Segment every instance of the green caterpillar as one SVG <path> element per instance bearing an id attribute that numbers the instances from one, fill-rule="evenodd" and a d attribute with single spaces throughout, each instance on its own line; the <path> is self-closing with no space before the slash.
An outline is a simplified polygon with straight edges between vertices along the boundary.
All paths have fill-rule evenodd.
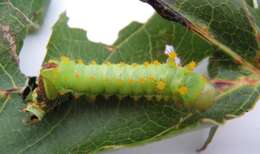
<path id="1" fill-rule="evenodd" d="M 181 103 L 184 107 L 196 109 L 200 111 L 206 110 L 214 103 L 214 99 L 216 95 L 216 90 L 208 80 L 203 76 L 197 73 L 193 72 L 194 63 L 181 67 L 172 62 L 161 64 L 157 61 L 150 63 L 146 62 L 143 64 L 131 64 L 131 65 L 122 63 L 116 64 L 97 64 L 94 62 L 86 65 L 81 61 L 76 62 L 68 59 L 67 57 L 62 57 L 60 61 L 49 61 L 41 70 L 37 88 L 33 92 L 33 101 L 29 103 L 25 110 L 31 112 L 37 119 L 41 120 L 46 112 L 47 112 L 52 100 L 54 100 L 59 96 L 70 92 L 76 96 L 84 95 L 92 97 L 99 95 L 108 96 L 115 95 L 121 98 L 127 96 L 137 99 L 141 97 L 145 97 L 149 100 L 153 98 L 157 98 L 156 101 L 164 100 Z M 173 57 L 171 54 L 169 58 Z"/>

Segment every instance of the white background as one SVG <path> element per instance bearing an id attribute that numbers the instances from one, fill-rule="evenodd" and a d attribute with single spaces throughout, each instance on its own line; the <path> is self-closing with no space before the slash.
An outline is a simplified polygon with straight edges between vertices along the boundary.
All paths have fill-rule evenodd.
<path id="1" fill-rule="evenodd" d="M 118 31 L 134 20 L 145 22 L 153 13 L 153 9 L 149 6 L 137 0 L 72 0 L 52 0 L 42 27 L 39 32 L 26 38 L 24 46 L 20 55 L 21 61 L 21 68 L 24 73 L 28 75 L 37 75 L 46 52 L 46 46 L 51 33 L 51 28 L 58 18 L 61 13 L 66 10 L 67 14 L 70 18 L 69 25 L 75 27 L 87 30 L 89 39 L 98 42 L 103 42 L 111 45 L 117 37 Z M 213 142 L 203 154 L 260 154 L 260 104 L 255 109 L 244 116 L 240 118 L 230 121 L 220 128 L 215 137 Z M 173 138 L 150 144 L 144 146 L 118 150 L 116 151 L 103 152 L 103 154 L 174 154 L 196 154 L 195 150 L 201 146 L 207 137 L 208 129 L 203 129 Z"/>

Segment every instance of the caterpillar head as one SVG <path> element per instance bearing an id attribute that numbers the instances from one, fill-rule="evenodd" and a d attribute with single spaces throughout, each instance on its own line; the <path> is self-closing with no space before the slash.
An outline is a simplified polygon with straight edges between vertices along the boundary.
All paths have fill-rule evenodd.
<path id="1" fill-rule="evenodd" d="M 204 86 L 204 87 L 201 93 L 200 97 L 198 97 L 194 104 L 194 107 L 201 111 L 204 111 L 208 109 L 213 106 L 213 105 L 215 102 L 214 98 L 215 98 L 217 94 L 216 90 L 212 84 L 208 83 Z"/>
<path id="2" fill-rule="evenodd" d="M 38 102 L 29 102 L 26 107 L 23 111 L 27 112 L 31 115 L 30 116 L 29 122 L 36 122 L 41 121 L 46 113 L 46 112 L 41 106 Z"/>
<path id="3" fill-rule="evenodd" d="M 26 107 L 23 110 L 23 112 L 27 112 L 29 113 L 29 117 L 28 122 L 32 123 L 42 120 L 42 119 L 44 116 L 46 112 L 45 109 L 46 103 L 43 102 L 45 101 L 39 101 L 38 98 L 39 98 L 37 92 L 38 89 L 35 89 L 31 94 L 29 98 L 28 97 L 28 102 Z"/>
<path id="4" fill-rule="evenodd" d="M 28 112 L 30 116 L 29 122 L 33 123 L 39 121 L 43 120 L 42 119 L 45 115 L 46 114 L 49 107 L 46 97 L 49 93 L 49 91 L 45 91 L 45 86 L 51 86 L 49 85 L 44 85 L 45 81 L 44 83 L 42 76 L 39 76 L 35 81 L 37 86 L 35 86 L 27 98 L 27 105 L 23 110 L 24 112 Z M 57 67 L 57 63 L 54 61 L 50 61 L 42 66 L 45 69 L 52 69 Z M 48 88 L 51 90 L 54 88 Z M 46 83 L 50 83 L 52 82 L 48 82 Z"/>

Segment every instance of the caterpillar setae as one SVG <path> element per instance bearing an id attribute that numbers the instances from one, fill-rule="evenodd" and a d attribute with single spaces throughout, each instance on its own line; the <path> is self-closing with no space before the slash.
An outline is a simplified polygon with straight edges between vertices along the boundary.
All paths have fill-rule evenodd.
<path id="1" fill-rule="evenodd" d="M 179 66 L 172 61 L 177 56 L 173 51 L 169 56 L 170 60 L 166 63 L 162 64 L 157 61 L 141 64 L 128 64 L 122 63 L 114 64 L 108 63 L 102 64 L 98 64 L 94 61 L 91 63 L 86 65 L 81 60 L 73 61 L 66 57 L 62 57 L 61 60 L 53 61 L 55 60 L 50 61 L 41 69 L 39 78 L 38 79 L 38 87 L 32 92 L 33 99 L 27 106 L 25 110 L 33 114 L 37 119 L 41 120 L 45 114 L 49 109 L 51 102 L 61 95 L 68 93 L 74 94 L 76 96 L 84 95 L 94 97 L 99 95 L 108 96 L 115 95 L 121 98 L 127 96 L 129 96 L 134 99 L 144 97 L 150 100 L 153 98 L 158 98 L 154 101 L 166 100 L 183 104 L 183 107 L 195 109 L 201 111 L 205 110 L 212 106 L 216 93 L 214 86 L 204 76 L 194 72 L 195 63 L 193 62 L 183 67 Z"/>

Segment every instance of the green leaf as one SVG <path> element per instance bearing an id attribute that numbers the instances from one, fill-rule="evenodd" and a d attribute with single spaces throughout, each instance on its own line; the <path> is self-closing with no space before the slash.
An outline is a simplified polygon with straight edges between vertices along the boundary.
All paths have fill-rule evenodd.
<path id="1" fill-rule="evenodd" d="M 251 12 L 253 17 L 251 18 L 253 18 L 255 23 L 256 23 L 256 36 L 258 43 L 259 47 L 260 45 L 260 8 L 254 9 L 256 8 L 249 8 L 250 12 Z M 258 51 L 257 63 L 257 67 L 260 68 L 260 60 L 259 62 L 260 56 L 260 51 Z"/>
<path id="2" fill-rule="evenodd" d="M 51 38 L 48 48 L 48 52 L 46 60 L 59 58 L 61 56 L 67 56 L 73 59 L 83 59 L 86 63 L 95 60 L 100 63 L 105 61 L 118 62 L 122 61 L 129 63 L 142 63 L 145 61 L 150 61 L 157 60 L 165 62 L 167 58 L 164 53 L 165 47 L 167 44 L 176 46 L 175 47 L 184 64 L 192 60 L 199 61 L 208 56 L 214 48 L 212 47 L 206 42 L 197 36 L 193 34 L 181 26 L 167 21 L 163 19 L 158 15 L 153 16 L 144 24 L 133 22 L 119 33 L 119 37 L 113 45 L 107 45 L 100 43 L 96 43 L 91 41 L 86 38 L 86 32 L 82 30 L 70 28 L 66 25 L 68 19 L 63 14 L 55 26 L 53 33 L 55 34 Z M 205 51 L 203 52 L 197 52 L 199 51 Z"/>
<path id="3" fill-rule="evenodd" d="M 253 2 L 254 3 L 253 1 L 255 0 L 245 0 L 249 6 L 253 7 L 254 6 Z"/>
<path id="4" fill-rule="evenodd" d="M 74 100 L 63 98 L 63 104 L 55 111 L 47 116 L 41 123 L 31 126 L 26 125 L 22 120 L 24 115 L 18 111 L 23 107 L 18 100 L 14 103 L 10 102 L 3 112 L 2 115 L 3 122 L 12 121 L 9 125 L 2 129 L 3 138 L 7 138 L 8 142 L 1 140 L 0 149 L 6 153 L 52 153 L 61 152 L 65 153 L 69 152 L 78 153 L 82 151 L 87 152 L 94 152 L 108 148 L 117 148 L 121 146 L 140 144 L 153 141 L 158 140 L 167 135 L 174 135 L 193 128 L 198 125 L 196 122 L 190 123 L 186 126 L 182 126 L 186 119 L 190 118 L 191 113 L 184 109 L 176 109 L 175 103 L 164 103 L 160 104 L 142 101 L 137 105 L 130 100 L 125 100 L 121 105 L 116 101 L 99 100 L 94 104 L 87 103 L 85 99 Z M 68 18 L 63 14 L 55 26 L 53 33 L 48 46 L 48 54 L 46 60 L 59 58 L 62 54 L 75 59 L 81 58 L 87 62 L 96 59 L 99 63 L 108 60 L 115 62 L 122 61 L 130 63 L 156 59 L 165 60 L 164 49 L 166 44 L 172 44 L 172 38 L 174 30 L 173 24 L 166 21 L 157 15 L 151 18 L 146 24 L 142 24 L 134 22 L 120 32 L 120 36 L 114 45 L 110 46 L 99 43 L 95 43 L 88 40 L 84 31 L 77 29 L 69 28 L 67 24 Z M 186 34 L 183 38 L 193 36 L 184 29 Z M 179 46 L 184 46 L 183 40 Z M 194 38 L 188 40 L 193 41 Z M 198 56 L 199 59 L 204 58 Z M 110 50 L 115 48 L 116 50 Z"/>
<path id="5" fill-rule="evenodd" d="M 231 58 L 227 56 L 220 52 L 215 52 L 214 54 L 210 56 L 208 68 L 210 78 L 214 79 L 233 80 L 237 80 L 241 77 L 244 76 L 248 76 L 252 74 L 251 72 L 245 69 L 233 62 Z"/>
<path id="6" fill-rule="evenodd" d="M 19 128 L 19 123 L 22 123 L 22 119 L 23 115 L 20 111 L 23 105 L 21 96 L 18 95 L 25 84 L 26 77 L 21 73 L 18 65 L 19 61 L 18 55 L 22 46 L 24 38 L 29 32 L 37 29 L 39 25 L 42 20 L 44 11 L 47 7 L 48 1 L 44 0 L 40 0 L 36 1 L 32 0 L 9 0 L 7 1 L 1 1 L 0 4 L 0 70 L 0 123 L 1 121 L 0 130 L 0 143 L 4 146 L 13 141 L 10 140 L 16 140 L 11 137 L 5 136 L 6 131 L 16 133 L 16 128 Z M 12 153 L 12 147 L 10 146 L 3 149 L 1 146 L 0 153 Z M 15 117 L 21 117 L 19 119 Z"/>
<path id="7" fill-rule="evenodd" d="M 181 24 L 206 40 L 211 44 L 217 47 L 217 49 L 210 57 L 208 70 L 211 78 L 219 80 L 219 84 L 225 84 L 229 83 L 241 85 L 238 91 L 235 87 L 231 88 L 231 92 L 227 91 L 222 91 L 220 95 L 223 96 L 227 95 L 227 96 L 219 100 L 213 108 L 206 113 L 206 117 L 212 120 L 222 122 L 227 119 L 225 115 L 236 115 L 234 117 L 242 114 L 253 106 L 259 98 L 260 56 L 260 39 L 259 18 L 260 16 L 259 9 L 253 9 L 243 1 L 231 0 L 218 1 L 216 0 L 199 0 L 201 1 L 191 0 L 187 1 L 181 0 L 142 0 L 152 5 L 156 9 L 159 14 L 169 20 L 177 22 Z M 253 83 L 245 83 L 244 79 L 253 81 Z M 232 110 L 241 111 L 232 114 Z M 247 87 L 251 84 L 256 84 L 249 88 Z M 243 94 L 243 98 L 237 96 Z M 238 108 L 237 104 L 243 104 Z M 250 99 L 252 95 L 254 99 Z M 232 80 L 238 80 L 236 81 L 232 82 Z"/>
<path id="8" fill-rule="evenodd" d="M 95 60 L 99 63 L 106 61 L 116 62 L 123 61 L 131 63 L 137 62 L 142 63 L 144 60 L 149 61 L 160 58 L 161 62 L 162 61 L 166 60 L 166 56 L 164 56 L 164 48 L 166 43 L 171 43 L 172 37 L 172 31 L 171 24 L 167 24 L 167 21 L 160 19 L 161 23 L 169 27 L 164 29 L 160 29 L 160 26 L 149 26 L 134 22 L 121 32 L 118 39 L 115 44 L 110 46 L 100 43 L 96 43 L 91 41 L 86 38 L 86 32 L 82 30 L 78 29 L 70 29 L 67 25 L 68 18 L 63 14 L 60 19 L 56 24 L 54 29 L 53 34 L 48 45 L 48 49 L 47 60 L 52 59 L 58 59 L 62 56 L 67 56 L 73 59 L 82 59 L 86 62 L 91 62 L 89 61 Z M 156 21 L 156 19 L 150 19 L 150 23 Z"/>
<path id="9" fill-rule="evenodd" d="M 259 28 L 260 26 L 260 8 L 256 9 L 251 9 L 252 12 L 255 18 L 256 23 L 258 26 Z M 258 33 L 259 33 L 259 32 L 258 31 Z"/>
<path id="10" fill-rule="evenodd" d="M 18 55 L 22 46 L 24 38 L 28 34 L 30 30 L 35 30 L 39 27 L 40 21 L 41 23 L 43 17 L 44 11 L 47 7 L 48 1 L 42 0 L 38 1 L 28 0 L 24 1 L 18 0 L 12 0 L 8 1 L 0 1 L 0 17 L 1 15 L 0 24 L 0 107 L 0 118 L 6 107 L 9 103 L 13 101 L 10 93 L 14 92 L 18 93 L 25 84 L 25 76 L 21 73 L 18 65 L 19 61 Z"/>
<path id="11" fill-rule="evenodd" d="M 252 108 L 259 94 L 259 87 L 254 86 L 247 83 L 235 87 L 229 90 L 224 94 L 219 96 L 216 105 L 211 109 L 203 113 L 200 113 L 177 107 L 175 103 L 170 102 L 154 103 L 143 100 L 135 103 L 131 100 L 126 99 L 120 102 L 114 98 L 107 100 L 98 97 L 95 103 L 90 103 L 84 98 L 75 99 L 68 96 L 60 98 L 57 101 L 63 104 L 47 115 L 43 121 L 35 125 L 29 126 L 24 125 L 21 121 L 21 115 L 14 117 L 15 121 L 12 125 L 16 125 L 16 129 L 11 131 L 6 128 L 4 132 L 5 137 L 9 137 L 8 143 L 0 143 L 0 149 L 9 152 L 11 146 L 14 153 L 94 153 L 108 149 L 113 149 L 135 145 L 139 145 L 171 136 L 174 136 L 193 129 L 204 126 L 204 122 L 209 122 L 212 124 L 218 124 L 223 122 L 227 119 L 237 116 Z M 172 36 L 186 38 L 183 35 L 179 36 L 179 31 L 170 31 L 176 28 L 171 24 L 166 26 L 168 22 L 157 16 L 152 17 L 146 24 L 132 23 L 128 27 L 121 31 L 120 36 L 114 45 L 110 46 L 100 43 L 96 43 L 92 42 L 86 38 L 86 33 L 82 30 L 68 27 L 67 23 L 68 18 L 63 14 L 54 27 L 54 30 L 48 46 L 48 51 L 46 61 L 52 59 L 57 59 L 64 54 L 72 59 L 82 59 L 86 62 L 93 60 L 100 62 L 108 60 L 114 62 L 122 61 L 130 63 L 156 59 L 165 60 L 163 52 L 165 44 L 172 44 Z M 182 48 L 186 47 L 181 43 L 177 43 Z M 191 43 L 184 44 L 189 46 L 194 40 L 190 39 Z M 12 113 L 16 111 L 6 111 Z M 20 132 L 15 134 L 12 132 Z"/>
<path id="12" fill-rule="evenodd" d="M 174 28 L 172 38 L 173 36 L 173 43 L 176 47 L 176 51 L 178 55 L 178 56 L 181 60 L 183 65 L 188 63 L 192 61 L 199 62 L 210 55 L 215 52 L 216 48 L 204 40 L 184 27 L 176 23 L 172 23 Z"/>
<path id="13" fill-rule="evenodd" d="M 224 53 L 230 56 L 235 63 L 243 65 L 248 69 L 254 72 L 255 71 L 259 74 L 258 68 L 256 68 L 259 58 L 259 45 L 257 42 L 257 28 L 255 23 L 252 19 L 252 15 L 247 4 L 243 1 L 231 0 L 225 0 L 220 2 L 216 0 L 200 0 L 202 1 L 192 0 L 187 1 L 179 0 L 142 0 L 149 3 L 161 14 L 161 15 L 170 20 L 179 22 L 180 23 L 199 35 L 213 45 L 217 47 Z"/>
<path id="14" fill-rule="evenodd" d="M 175 103 L 170 102 L 154 103 L 143 100 L 138 102 L 126 99 L 120 102 L 114 98 L 107 100 L 98 97 L 94 104 L 83 98 L 73 98 L 65 96 L 56 100 L 63 104 L 47 115 L 43 121 L 34 125 L 26 125 L 22 120 L 25 114 L 18 112 L 22 107 L 20 98 L 11 99 L 14 103 L 10 102 L 0 114 L 0 120 L 3 120 L 0 131 L 1 136 L 0 143 L 0 148 L 2 153 L 95 153 L 107 149 L 113 149 L 135 145 L 139 145 L 183 133 L 199 127 L 203 127 L 205 122 L 212 124 L 216 124 L 223 123 L 225 120 L 236 117 L 251 109 L 258 98 L 260 89 L 258 83 L 254 85 L 246 80 L 241 79 L 241 81 L 235 81 L 235 86 L 220 93 L 217 100 L 216 105 L 207 111 L 201 113 L 177 107 Z M 240 54 L 241 50 L 249 46 L 251 50 L 249 56 L 243 54 L 239 57 L 245 58 L 250 66 L 254 64 L 253 59 L 250 55 L 256 53 L 254 42 L 247 45 L 238 46 L 238 50 L 232 51 L 235 49 L 233 44 L 229 47 L 228 39 L 218 40 L 217 35 L 224 35 L 223 31 L 211 33 L 215 36 L 213 42 L 207 42 L 180 25 L 166 21 L 157 15 L 153 16 L 148 22 L 144 24 L 133 22 L 129 26 L 122 30 L 117 41 L 112 45 L 107 45 L 90 41 L 86 36 L 86 32 L 82 30 L 68 27 L 67 23 L 68 18 L 63 14 L 54 27 L 52 36 L 48 45 L 48 52 L 45 62 L 51 59 L 58 59 L 62 56 L 67 56 L 73 59 L 82 59 L 87 63 L 94 60 L 100 63 L 107 61 L 115 62 L 140 63 L 147 61 L 155 60 L 166 61 L 164 50 L 166 44 L 173 44 L 176 48 L 184 63 L 194 60 L 199 61 L 208 56 L 211 56 L 219 46 L 226 53 L 233 55 L 235 53 L 234 59 Z M 241 36 L 248 33 L 247 24 L 243 23 L 239 26 L 245 26 L 245 31 L 241 28 L 237 33 Z M 223 1 L 224 9 L 215 9 L 218 11 L 225 11 L 225 5 L 229 1 Z M 191 0 L 195 6 L 200 6 L 199 1 Z M 225 24 L 219 26 L 224 29 L 228 27 Z M 235 40 L 238 38 L 233 35 L 231 40 Z M 249 30 L 250 35 L 244 35 L 247 37 L 253 35 Z M 196 20 L 201 21 L 195 16 Z M 225 50 L 228 45 L 228 51 Z"/>
<path id="15" fill-rule="evenodd" d="M 212 55 L 210 59 L 209 66 L 209 71 L 210 75 L 212 78 L 233 79 L 233 80 L 238 78 L 242 76 L 249 76 L 251 73 L 240 65 L 237 65 L 237 63 L 233 62 L 232 59 L 225 55 L 224 55 L 219 51 Z M 252 8 L 253 6 L 253 1 L 248 1 L 248 3 L 252 5 L 248 6 L 248 8 L 246 8 L 246 11 L 251 11 L 246 13 L 249 18 L 254 31 L 255 31 L 256 39 L 258 46 L 259 47 L 260 45 L 260 28 L 259 30 L 260 24 L 260 13 L 259 9 Z M 260 65 L 260 60 L 259 62 L 260 56 L 260 51 L 258 47 L 258 50 L 256 51 L 255 62 L 253 62 L 256 67 L 259 71 Z"/>
<path id="16" fill-rule="evenodd" d="M 235 118 L 240 116 L 248 112 L 254 107 L 256 102 L 259 98 L 260 94 L 260 85 L 244 85 L 240 83 L 241 84 L 232 89 L 220 95 L 214 107 L 210 109 L 203 115 L 206 118 L 203 120 L 209 120 L 209 123 L 213 118 L 216 122 L 221 123 L 225 121 L 226 120 Z"/>
<path id="17" fill-rule="evenodd" d="M 37 29 L 41 20 L 43 16 L 44 11 L 47 7 L 48 1 L 44 0 L 35 1 L 31 0 L 24 0 L 26 1 L 18 0 L 11 0 L 7 1 L 0 1 L 0 17 L 1 15 L 0 22 L 0 89 L 6 89 L 19 88 L 23 86 L 25 81 L 25 77 L 20 72 L 19 68 L 17 64 L 19 63 L 18 55 L 23 43 L 23 40 L 30 30 Z"/>

